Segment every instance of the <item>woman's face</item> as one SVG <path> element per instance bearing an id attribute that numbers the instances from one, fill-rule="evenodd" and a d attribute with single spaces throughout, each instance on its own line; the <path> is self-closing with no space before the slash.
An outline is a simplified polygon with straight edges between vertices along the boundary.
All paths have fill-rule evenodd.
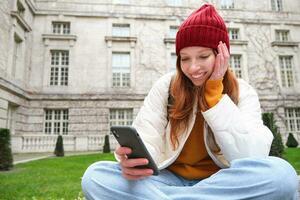
<path id="1" fill-rule="evenodd" d="M 192 46 L 194 47 L 186 47 L 180 50 L 180 59 L 181 69 L 184 74 L 190 79 L 195 86 L 201 86 L 210 76 L 213 70 L 215 62 L 215 58 L 216 58 L 214 51 L 210 48 L 197 46 Z"/>

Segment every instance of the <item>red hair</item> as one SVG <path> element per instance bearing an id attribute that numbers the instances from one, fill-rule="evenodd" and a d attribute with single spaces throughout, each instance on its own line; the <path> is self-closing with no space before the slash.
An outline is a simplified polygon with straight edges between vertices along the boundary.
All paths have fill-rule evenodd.
<path id="1" fill-rule="evenodd" d="M 170 137 L 172 145 L 174 150 L 178 147 L 179 142 L 178 138 L 186 129 L 188 124 L 189 118 L 192 113 L 194 104 L 196 99 L 195 97 L 198 96 L 198 107 L 202 110 L 200 111 L 205 111 L 209 108 L 207 104 L 204 96 L 204 92 L 206 81 L 204 82 L 203 86 L 198 87 L 194 86 L 190 79 L 182 72 L 180 64 L 180 55 L 178 55 L 176 64 L 177 72 L 175 76 L 172 81 L 170 88 L 170 93 L 172 100 L 172 104 L 168 111 L 171 128 L 171 133 Z M 236 78 L 232 71 L 229 68 L 226 72 L 223 78 L 223 94 L 227 94 L 236 105 L 238 102 L 239 92 L 238 83 Z M 212 132 L 209 128 L 209 132 L 213 133 Z"/>

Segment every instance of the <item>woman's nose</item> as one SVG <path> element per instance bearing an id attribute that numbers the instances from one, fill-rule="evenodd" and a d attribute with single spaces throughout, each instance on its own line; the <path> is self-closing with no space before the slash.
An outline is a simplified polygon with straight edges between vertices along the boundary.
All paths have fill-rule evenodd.
<path id="1" fill-rule="evenodd" d="M 196 59 L 193 59 L 191 63 L 190 70 L 193 71 L 198 70 L 200 66 L 199 65 L 199 61 L 198 63 Z"/>

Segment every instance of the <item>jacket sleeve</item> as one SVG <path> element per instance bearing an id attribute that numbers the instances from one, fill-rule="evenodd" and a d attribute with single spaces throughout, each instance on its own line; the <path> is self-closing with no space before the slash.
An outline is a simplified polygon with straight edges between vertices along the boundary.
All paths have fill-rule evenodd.
<path id="1" fill-rule="evenodd" d="M 147 149 L 157 164 L 159 163 L 158 158 L 162 157 L 161 155 L 164 151 L 164 140 L 165 130 L 168 122 L 167 117 L 167 108 L 169 89 L 169 85 L 171 80 L 172 74 L 166 74 L 157 81 L 151 89 L 144 101 L 142 106 L 139 111 L 133 123 L 133 127 L 137 130 Z"/>
<path id="2" fill-rule="evenodd" d="M 216 141 L 220 147 L 222 152 L 227 160 L 230 162 L 235 159 L 256 156 L 268 156 L 273 138 L 273 134 L 271 132 L 263 123 L 261 115 L 261 110 L 258 95 L 252 87 L 244 81 L 240 80 L 240 96 L 238 105 L 235 105 L 228 95 L 223 95 L 222 99 L 213 107 L 202 113 L 206 121 L 211 128 L 215 136 Z"/>

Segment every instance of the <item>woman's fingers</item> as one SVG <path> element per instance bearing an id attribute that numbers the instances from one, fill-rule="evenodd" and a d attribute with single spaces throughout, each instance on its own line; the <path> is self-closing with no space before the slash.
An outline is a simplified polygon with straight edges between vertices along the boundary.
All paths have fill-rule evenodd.
<path id="1" fill-rule="evenodd" d="M 116 152 L 117 155 L 122 156 L 127 155 L 131 153 L 131 149 L 127 147 L 121 147 L 117 148 L 115 152 Z"/>
<path id="2" fill-rule="evenodd" d="M 225 43 L 224 42 L 222 46 L 223 46 L 222 50 L 223 48 L 224 57 L 225 59 L 229 59 L 230 57 L 230 55 L 227 47 Z"/>
<path id="3" fill-rule="evenodd" d="M 123 177 L 124 177 L 129 180 L 136 180 L 150 176 L 153 174 L 153 170 L 151 169 L 145 169 L 129 168 L 124 168 L 123 166 L 122 171 L 122 173 Z"/>
<path id="4" fill-rule="evenodd" d="M 131 149 L 126 147 L 117 147 L 115 151 L 115 152 L 117 155 L 117 156 L 120 160 L 122 162 L 127 159 L 127 155 L 131 153 Z"/>
<path id="5" fill-rule="evenodd" d="M 140 176 L 144 177 L 145 176 L 149 176 L 153 174 L 153 170 L 152 169 L 148 169 L 144 168 L 146 169 L 132 168 L 123 168 L 122 170 L 124 174 L 131 176 Z"/>
<path id="6" fill-rule="evenodd" d="M 230 55 L 228 50 L 226 44 L 220 41 L 218 47 L 219 53 L 221 56 L 220 63 L 221 73 L 224 75 L 227 70 L 227 69 L 229 65 L 229 63 Z"/>
<path id="7" fill-rule="evenodd" d="M 120 159 L 120 164 L 122 169 L 123 177 L 124 177 L 129 180 L 137 180 L 145 177 L 150 176 L 153 174 L 153 171 L 154 170 L 145 168 L 145 169 L 136 168 L 136 166 L 141 166 L 146 165 L 148 164 L 148 160 L 144 158 L 129 159 L 127 156 L 128 155 L 133 151 L 129 148 L 125 147 L 118 147 L 115 152 L 117 152 L 116 153 Z"/>
<path id="8" fill-rule="evenodd" d="M 228 60 L 229 62 L 230 55 L 228 50 L 226 44 L 221 41 L 220 40 L 218 47 L 217 46 L 218 52 L 218 54 L 217 52 L 214 68 L 212 74 L 210 78 L 211 80 L 215 80 L 222 79 L 227 70 L 227 69 L 229 65 Z"/>
<path id="9" fill-rule="evenodd" d="M 148 162 L 148 160 L 143 158 L 138 158 L 140 159 L 127 159 L 122 161 L 121 163 L 122 169 L 122 173 L 125 178 L 131 180 L 137 180 L 145 177 L 150 176 L 153 174 L 153 170 L 151 169 L 143 168 L 145 169 L 138 168 L 134 168 L 137 166 L 146 165 Z"/>
<path id="10" fill-rule="evenodd" d="M 144 158 L 139 158 L 135 159 L 127 159 L 121 162 L 121 165 L 124 167 L 133 167 L 146 165 L 148 164 L 148 160 Z"/>
<path id="11" fill-rule="evenodd" d="M 221 69 L 219 70 L 224 71 L 222 69 L 224 66 L 225 62 L 224 55 L 223 44 L 220 40 L 218 47 L 219 52 L 220 56 L 220 67 Z"/>
<path id="12" fill-rule="evenodd" d="M 220 72 L 221 68 L 221 54 L 218 54 L 216 58 L 216 60 L 214 72 L 216 76 L 218 76 Z"/>
<path id="13" fill-rule="evenodd" d="M 225 43 L 223 43 L 222 46 L 224 59 L 223 74 L 225 74 L 229 66 L 229 62 L 230 56 L 229 52 Z"/>

